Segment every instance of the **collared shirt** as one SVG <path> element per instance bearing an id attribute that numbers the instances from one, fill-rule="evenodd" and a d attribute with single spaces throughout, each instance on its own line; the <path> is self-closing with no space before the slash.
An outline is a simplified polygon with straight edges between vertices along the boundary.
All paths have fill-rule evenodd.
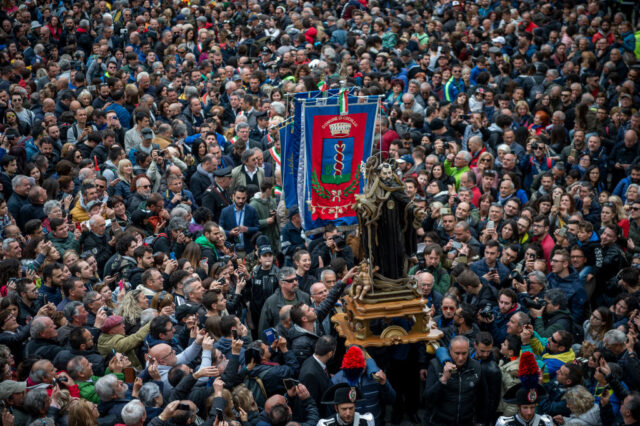
<path id="1" fill-rule="evenodd" d="M 246 174 L 247 174 L 252 181 L 255 175 L 258 171 L 258 170 L 257 166 L 253 172 L 249 171 L 249 170 L 246 165 L 244 165 L 244 169 Z"/>

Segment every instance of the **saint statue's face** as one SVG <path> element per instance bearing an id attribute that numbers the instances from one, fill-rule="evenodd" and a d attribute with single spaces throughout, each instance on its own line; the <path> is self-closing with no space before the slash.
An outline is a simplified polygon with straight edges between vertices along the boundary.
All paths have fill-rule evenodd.
<path id="1" fill-rule="evenodd" d="M 388 181 L 386 180 L 391 180 L 393 176 L 393 171 L 390 165 L 386 164 L 385 164 L 381 167 L 380 174 L 380 178 L 383 180 Z"/>

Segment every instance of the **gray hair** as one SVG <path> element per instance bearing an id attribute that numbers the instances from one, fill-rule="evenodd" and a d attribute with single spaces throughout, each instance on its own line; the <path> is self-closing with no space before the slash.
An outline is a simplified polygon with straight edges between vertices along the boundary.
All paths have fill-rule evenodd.
<path id="1" fill-rule="evenodd" d="M 185 212 L 184 214 L 180 214 L 181 217 L 185 217 L 185 219 L 188 214 L 191 214 L 192 209 L 190 205 L 184 203 L 180 203 L 175 207 Z"/>
<path id="2" fill-rule="evenodd" d="M 244 165 L 255 153 L 255 149 L 250 148 L 246 150 L 241 154 L 241 161 Z M 247 123 L 240 123 L 239 125 L 238 123 L 238 129 L 242 124 L 246 124 Z M 245 126 L 249 128 L 248 124 Z"/>
<path id="3" fill-rule="evenodd" d="M 160 390 L 157 384 L 152 382 L 148 382 L 141 387 L 138 395 L 141 402 L 146 406 L 154 406 L 154 399 L 160 396 Z"/>
<path id="4" fill-rule="evenodd" d="M 24 175 L 17 175 L 15 176 L 14 176 L 11 182 L 12 187 L 13 191 L 15 191 L 17 187 L 17 186 L 21 184 L 23 179 L 28 179 L 30 178 Z"/>
<path id="5" fill-rule="evenodd" d="M 603 338 L 603 342 L 607 345 L 624 344 L 627 342 L 627 337 L 623 331 L 617 329 L 613 329 L 606 332 Z"/>
<path id="6" fill-rule="evenodd" d="M 49 317 L 41 316 L 42 317 L 37 317 L 32 320 L 30 330 L 30 335 L 32 339 L 34 339 L 39 338 L 41 333 L 47 328 L 47 324 L 45 322 L 47 318 L 51 319 Z"/>
<path id="7" fill-rule="evenodd" d="M 44 213 L 48 216 L 51 211 L 57 207 L 62 208 L 62 206 L 60 202 L 56 200 L 49 200 L 44 203 L 43 209 Z"/>
<path id="8" fill-rule="evenodd" d="M 187 128 L 185 124 L 183 123 L 176 123 L 173 127 L 173 136 L 176 138 L 182 138 L 186 136 L 187 134 Z"/>
<path id="9" fill-rule="evenodd" d="M 278 281 L 282 281 L 287 277 L 291 275 L 296 275 L 296 271 L 294 268 L 290 267 L 282 267 L 278 272 Z"/>
<path id="10" fill-rule="evenodd" d="M 142 312 L 140 316 L 140 325 L 143 326 L 145 325 L 154 319 L 157 315 L 157 310 L 156 310 L 152 308 L 148 308 L 143 311 Z"/>
<path id="11" fill-rule="evenodd" d="M 144 404 L 139 400 L 135 399 L 127 403 L 122 409 L 120 414 L 123 420 L 126 425 L 131 425 L 138 424 L 146 415 L 146 410 Z"/>
<path id="12" fill-rule="evenodd" d="M 320 276 L 320 280 L 324 282 L 325 278 L 327 275 L 328 274 L 334 274 L 334 277 L 335 275 L 337 279 L 337 274 L 331 269 L 325 269 L 321 272 Z"/>
<path id="13" fill-rule="evenodd" d="M 95 389 L 96 393 L 101 400 L 102 401 L 107 401 L 111 399 L 115 393 L 115 388 L 117 384 L 118 379 L 115 374 L 109 374 L 100 378 L 95 384 Z"/>
<path id="14" fill-rule="evenodd" d="M 549 290 L 545 292 L 544 297 L 549 300 L 547 301 L 551 304 L 555 306 L 559 306 L 561 310 L 567 307 L 567 296 L 562 290 L 558 288 L 554 288 Z"/>
<path id="15" fill-rule="evenodd" d="M 459 153 L 463 155 L 465 160 L 465 162 L 470 163 L 472 158 L 471 154 L 467 151 L 462 150 L 464 151 L 459 151 Z"/>
<path id="16" fill-rule="evenodd" d="M 544 286 L 545 289 L 548 288 L 548 284 L 545 274 L 540 271 L 535 270 L 528 274 L 529 279 L 533 278 L 537 281 L 536 282 Z"/>
<path id="17" fill-rule="evenodd" d="M 49 396 L 46 389 L 38 388 L 30 391 L 25 395 L 23 406 L 26 412 L 32 414 L 39 414 L 47 410 Z"/>
<path id="18" fill-rule="evenodd" d="M 188 228 L 188 224 L 186 220 L 180 215 L 176 215 L 172 217 L 171 216 L 168 227 L 170 231 L 180 231 L 184 230 Z M 173 215 L 173 210 L 172 213 Z"/>
<path id="19" fill-rule="evenodd" d="M 244 122 L 241 122 L 237 124 L 235 129 L 236 131 L 237 132 L 242 129 L 250 129 L 250 127 L 248 123 Z"/>
<path id="20" fill-rule="evenodd" d="M 628 191 L 631 187 L 635 188 L 638 192 L 639 194 L 640 192 L 640 185 L 633 183 L 631 184 L 630 184 L 627 188 L 626 192 L 628 192 Z M 625 192 L 625 196 L 626 194 Z"/>
<path id="21" fill-rule="evenodd" d="M 48 370 L 42 367 L 36 368 L 32 368 L 30 372 L 29 377 L 34 383 L 42 383 L 42 381 L 48 374 Z"/>
<path id="22" fill-rule="evenodd" d="M 17 242 L 17 240 L 13 238 L 7 238 L 9 239 L 5 239 L 2 244 L 2 249 L 3 251 L 7 251 L 9 249 L 9 245 L 14 242 Z"/>
<path id="23" fill-rule="evenodd" d="M 72 322 L 74 316 L 78 315 L 78 308 L 83 305 L 83 303 L 78 301 L 72 301 L 68 303 L 67 303 L 63 310 L 63 312 L 65 316 L 69 322 Z"/>
<path id="24" fill-rule="evenodd" d="M 278 116 L 279 115 L 284 115 L 285 111 L 285 107 L 283 103 L 278 101 L 274 101 L 276 102 L 272 102 L 270 106 L 271 106 Z"/>
<path id="25" fill-rule="evenodd" d="M 466 336 L 460 335 L 458 335 L 454 337 L 453 338 L 450 342 L 449 347 L 451 347 L 454 343 L 458 342 L 462 342 L 466 343 L 469 348 L 470 344 L 470 341 Z"/>
<path id="26" fill-rule="evenodd" d="M 93 301 L 100 293 L 96 291 L 88 291 L 84 296 L 82 299 L 82 304 L 83 302 L 85 307 L 89 306 Z"/>
<path id="27" fill-rule="evenodd" d="M 505 153 L 509 153 L 511 152 L 511 148 L 506 144 L 501 144 L 497 146 L 497 151 L 504 151 Z"/>
<path id="28" fill-rule="evenodd" d="M 80 355 L 74 357 L 69 360 L 67 364 L 66 369 L 68 373 L 73 380 L 77 380 L 79 376 L 82 372 L 84 368 L 82 364 L 82 360 L 86 358 Z"/>
<path id="29" fill-rule="evenodd" d="M 136 77 L 136 81 L 139 83 L 142 79 L 142 78 L 146 77 L 149 78 L 149 74 L 148 73 L 143 71 L 143 72 L 138 73 Z"/>
<path id="30" fill-rule="evenodd" d="M 191 278 L 183 283 L 183 291 L 184 295 L 188 298 L 193 291 L 196 283 L 200 283 L 200 280 L 197 278 Z"/>

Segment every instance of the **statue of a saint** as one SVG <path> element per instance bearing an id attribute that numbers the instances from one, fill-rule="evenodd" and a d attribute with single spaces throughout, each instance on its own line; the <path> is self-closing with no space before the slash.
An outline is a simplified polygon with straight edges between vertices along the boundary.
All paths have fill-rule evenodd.
<path id="1" fill-rule="evenodd" d="M 415 205 L 405 192 L 405 185 L 394 172 L 392 165 L 386 162 L 376 166 L 374 160 L 368 163 L 368 180 L 363 193 L 357 196 L 356 209 L 358 214 L 360 233 L 365 255 L 369 260 L 373 268 L 378 267 L 378 275 L 391 280 L 397 280 L 407 277 L 408 267 L 408 257 L 414 255 L 417 247 L 417 237 L 416 232 L 425 216 L 424 211 Z"/>

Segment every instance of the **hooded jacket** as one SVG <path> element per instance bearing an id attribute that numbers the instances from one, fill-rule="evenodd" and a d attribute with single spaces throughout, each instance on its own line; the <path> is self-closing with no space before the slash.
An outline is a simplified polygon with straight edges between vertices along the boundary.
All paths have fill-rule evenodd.
<path id="1" fill-rule="evenodd" d="M 584 311 L 587 300 L 587 294 L 580 282 L 580 278 L 574 268 L 570 268 L 570 274 L 563 278 L 554 273 L 547 274 L 547 279 L 550 289 L 558 288 L 562 290 L 566 295 L 573 322 L 576 324 L 581 324 L 584 318 Z"/>
<path id="2" fill-rule="evenodd" d="M 205 235 L 201 235 L 194 241 L 201 246 L 201 253 L 202 257 L 206 257 L 208 261 L 208 265 L 213 265 L 217 261 L 218 257 L 218 253 L 217 249 L 214 244 L 209 241 Z"/>

